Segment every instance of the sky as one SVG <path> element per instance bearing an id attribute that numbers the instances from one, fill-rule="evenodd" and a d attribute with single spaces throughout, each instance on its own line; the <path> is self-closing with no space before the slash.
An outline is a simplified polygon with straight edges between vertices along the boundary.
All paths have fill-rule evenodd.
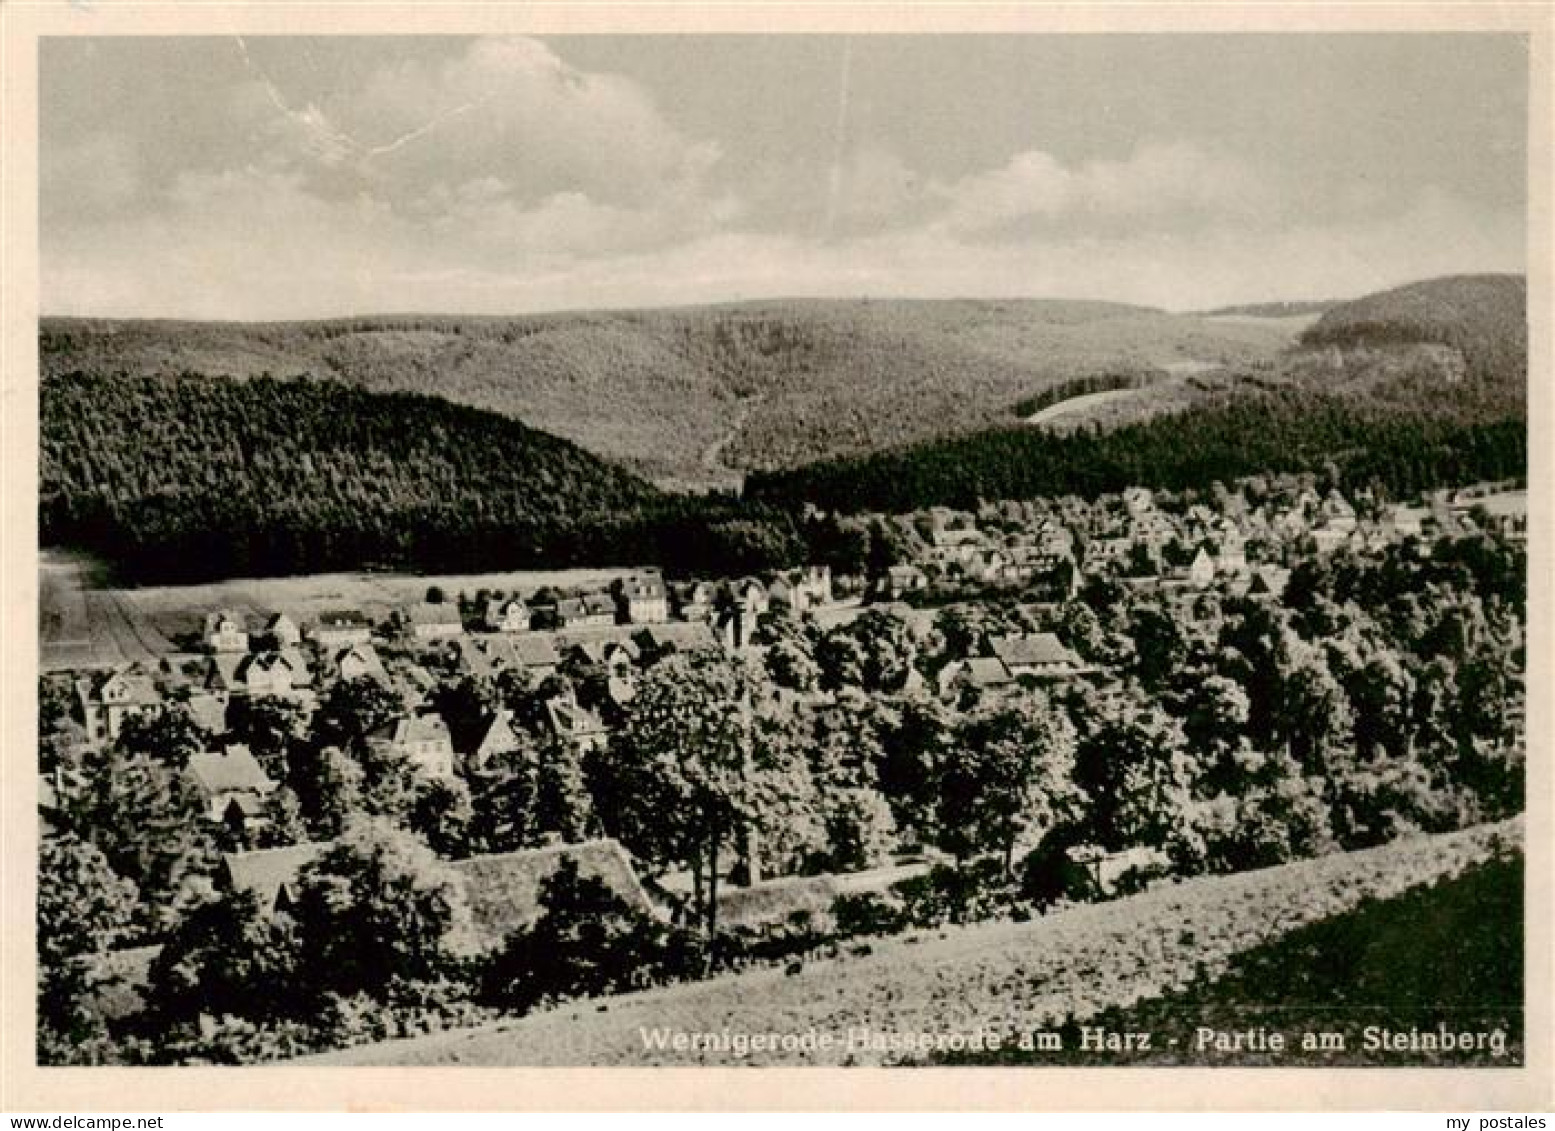
<path id="1" fill-rule="evenodd" d="M 40 237 L 43 311 L 53 314 L 230 319 L 286 319 L 389 312 L 492 313 L 666 305 L 786 296 L 1103 298 L 1183 310 L 1279 299 L 1343 298 L 1438 274 L 1525 270 L 1527 40 L 1515 35 L 1178 35 L 915 36 L 263 37 L 54 38 L 40 44 Z"/>

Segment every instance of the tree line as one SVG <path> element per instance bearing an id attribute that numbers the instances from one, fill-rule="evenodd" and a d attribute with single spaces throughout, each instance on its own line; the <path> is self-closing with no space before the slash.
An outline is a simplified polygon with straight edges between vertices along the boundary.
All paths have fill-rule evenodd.
<path id="1" fill-rule="evenodd" d="M 1405 498 L 1431 488 L 1526 475 L 1527 423 L 1523 416 L 1486 421 L 1390 407 L 1294 388 L 1256 393 L 1229 396 L 1103 433 L 1088 429 L 1062 436 L 1027 427 L 1001 429 L 858 458 L 750 475 L 745 493 L 750 500 L 792 506 L 805 502 L 829 510 L 903 512 L 933 505 L 973 508 L 980 499 L 1019 499 L 1068 495 L 1091 498 L 1136 486 L 1173 490 L 1200 489 L 1258 474 L 1313 472 L 1335 466 L 1342 487 L 1380 489 L 1389 498 Z"/>
<path id="2" fill-rule="evenodd" d="M 488 569 L 655 562 L 688 573 L 731 573 L 798 563 L 804 556 L 795 524 L 785 515 L 727 497 L 672 496 L 558 438 L 497 415 L 414 394 L 376 394 L 326 381 L 72 376 L 45 379 L 41 405 L 40 536 L 45 544 L 62 544 L 98 553 L 131 582 L 185 582 L 229 576 L 290 574 L 380 566 L 454 572 Z"/>

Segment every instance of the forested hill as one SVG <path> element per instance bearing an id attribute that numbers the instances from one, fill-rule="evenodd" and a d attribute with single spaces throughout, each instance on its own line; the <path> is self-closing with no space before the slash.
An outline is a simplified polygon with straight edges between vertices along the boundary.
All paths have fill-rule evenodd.
<path id="1" fill-rule="evenodd" d="M 747 486 L 748 498 L 789 507 L 805 503 L 836 511 L 905 511 L 933 505 L 969 507 L 984 499 L 1028 498 L 1072 494 L 1087 498 L 1137 485 L 1174 490 L 1200 488 L 1268 472 L 1332 472 L 1346 485 L 1379 485 L 1396 498 L 1431 488 L 1492 479 L 1515 479 L 1526 475 L 1526 422 L 1522 419 L 1476 422 L 1426 414 L 1405 415 L 1335 396 L 1286 390 L 1230 397 L 1100 434 L 1081 432 L 1062 436 L 1027 428 L 1001 429 L 850 460 L 821 463 L 789 471 L 753 475 Z"/>
<path id="2" fill-rule="evenodd" d="M 650 525 L 664 497 L 648 484 L 562 440 L 505 418 L 422 396 L 373 394 L 328 382 L 261 379 L 247 382 L 68 375 L 45 378 L 42 388 L 40 532 L 43 543 L 68 545 L 101 553 L 130 575 L 160 580 L 362 567 L 376 562 L 424 565 L 560 562 L 601 552 L 590 544 L 612 528 Z"/>
<path id="3" fill-rule="evenodd" d="M 747 487 L 751 497 L 791 506 L 806 502 L 841 511 L 909 509 L 934 504 L 965 505 L 981 498 L 1013 498 L 1071 493 L 1087 496 L 1136 484 L 1170 488 L 1197 487 L 1263 472 L 1332 469 L 1351 482 L 1375 481 L 1396 494 L 1482 478 L 1519 477 L 1526 469 L 1526 337 L 1524 280 L 1513 276 L 1466 276 L 1429 281 L 1334 306 L 1270 372 L 1206 395 L 1186 409 L 1097 435 L 1086 431 L 1064 436 L 1029 428 L 995 429 L 863 457 L 753 476 Z"/>
<path id="4" fill-rule="evenodd" d="M 1073 379 L 1150 374 L 1181 361 L 1239 367 L 1266 362 L 1294 340 L 1294 327 L 1249 321 L 1224 321 L 1105 302 L 1046 300 L 785 300 L 675 309 L 495 317 L 393 316 L 290 323 L 251 324 L 47 318 L 39 331 L 43 373 L 249 376 L 308 374 L 378 391 L 419 392 L 511 416 L 667 484 L 737 483 L 743 469 L 778 468 L 988 427 L 1010 421 L 1014 405 Z"/>
<path id="5" fill-rule="evenodd" d="M 1446 347 L 1462 357 L 1467 376 L 1482 382 L 1508 383 L 1520 387 L 1525 376 L 1527 351 L 1526 284 L 1524 277 L 1511 275 L 1450 276 L 1407 285 L 1332 307 L 1301 336 L 1303 346 L 1379 349 L 1398 345 L 1425 344 Z"/>

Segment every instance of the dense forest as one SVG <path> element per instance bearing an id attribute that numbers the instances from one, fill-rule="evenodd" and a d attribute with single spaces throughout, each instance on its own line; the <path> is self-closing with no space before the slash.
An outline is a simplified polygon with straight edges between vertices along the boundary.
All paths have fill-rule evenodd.
<path id="1" fill-rule="evenodd" d="M 1028 428 L 993 431 L 898 452 L 751 477 L 744 497 L 668 495 L 558 439 L 501 417 L 414 395 L 376 395 L 326 382 L 77 377 L 47 379 L 43 390 L 40 531 L 43 543 L 89 550 L 116 566 L 126 581 L 173 582 L 383 566 L 454 572 L 485 569 L 655 563 L 678 574 L 721 575 L 824 560 L 847 572 L 855 566 L 833 554 L 834 524 L 800 522 L 805 502 L 840 512 L 904 512 L 935 504 L 970 506 L 980 499 L 1069 495 L 1091 498 L 1135 484 L 1177 490 L 1268 472 L 1320 472 L 1347 486 L 1373 485 L 1396 499 L 1438 486 L 1522 477 L 1526 468 L 1526 424 L 1519 418 L 1482 422 L 1396 411 L 1293 389 L 1226 399 L 1105 433 L 1055 435 Z"/>
<path id="2" fill-rule="evenodd" d="M 1262 473 L 1320 472 L 1339 485 L 1376 487 L 1396 499 L 1430 488 L 1526 475 L 1526 293 L 1521 277 L 1479 276 L 1433 280 L 1332 307 L 1278 363 L 1230 364 L 1227 380 L 1202 387 L 1187 404 L 1108 430 L 1085 425 L 1061 435 L 1023 425 L 964 430 L 985 409 L 1006 423 L 1012 405 L 1031 412 L 1061 395 L 1148 383 L 1150 352 L 1168 339 L 1210 357 L 1215 345 L 1159 312 L 1095 303 L 799 303 L 632 314 L 501 319 L 377 319 L 251 327 L 46 321 L 40 333 L 44 362 L 40 528 L 44 543 L 90 550 L 116 564 L 126 580 L 169 581 L 385 566 L 444 570 L 656 563 L 673 572 L 716 576 L 822 560 L 846 570 L 823 542 L 836 530 L 798 520 L 805 503 L 845 514 L 1060 495 L 1092 498 L 1133 485 L 1185 490 Z M 477 400 L 444 347 L 494 357 L 573 334 L 547 374 L 573 391 L 572 411 L 597 441 L 580 446 L 539 429 L 554 415 L 546 395 L 492 378 L 482 386 L 509 410 L 534 393 L 531 423 L 417 392 L 373 392 L 364 387 L 448 388 L 450 400 Z M 743 493 L 669 494 L 595 454 L 643 442 L 679 465 L 694 446 L 704 474 L 729 463 L 779 468 L 749 474 Z M 202 375 L 315 352 L 352 381 L 100 373 L 116 349 L 131 372 L 159 371 L 178 357 L 200 360 Z M 865 453 L 783 469 L 797 457 L 840 451 Z M 871 453 L 881 440 L 926 434 L 939 437 Z M 640 367 L 645 341 L 670 351 Z M 71 357 L 93 361 L 85 372 L 57 371 Z M 587 356 L 591 378 L 577 379 L 572 364 Z M 981 406 L 951 413 L 945 401 Z"/>
<path id="3" fill-rule="evenodd" d="M 562 440 L 502 417 L 413 394 L 374 394 L 329 382 L 261 380 L 239 383 L 189 377 L 166 379 L 76 376 L 46 378 L 42 388 L 40 534 L 43 543 L 88 549 L 116 566 L 125 580 L 165 582 L 390 566 L 448 570 L 655 561 L 674 567 L 738 571 L 802 558 L 787 520 L 729 500 L 672 497 Z"/>
<path id="4" fill-rule="evenodd" d="M 1469 377 L 1483 383 L 1518 382 L 1525 369 L 1527 348 L 1526 283 L 1522 276 L 1484 275 L 1425 281 L 1372 295 L 1331 308 L 1301 337 L 1303 346 L 1374 347 L 1399 344 L 1426 343 L 1449 347 L 1464 357 Z"/>
<path id="5" fill-rule="evenodd" d="M 794 504 L 801 501 L 843 511 L 902 511 L 933 504 L 968 505 L 978 500 L 1073 494 L 1088 498 L 1136 484 L 1178 490 L 1265 472 L 1331 471 L 1346 485 L 1376 484 L 1397 498 L 1431 487 L 1522 476 L 1526 467 L 1526 282 L 1517 276 L 1462 276 L 1415 284 L 1329 308 L 1278 366 L 1252 379 L 1215 389 L 1184 409 L 1100 433 L 1093 429 L 1060 437 L 1024 427 L 1007 427 L 799 469 L 754 474 L 748 482 L 748 497 Z M 1021 407 L 1042 407 L 1043 398 L 1031 397 Z"/>
<path id="6" fill-rule="evenodd" d="M 1519 418 L 1482 423 L 1420 413 L 1406 414 L 1341 398 L 1283 388 L 1266 394 L 1231 397 L 1101 434 L 1055 435 L 1023 426 L 960 437 L 903 450 L 751 477 L 746 492 L 751 499 L 792 504 L 803 502 L 841 511 L 905 511 L 931 505 L 972 506 L 980 499 L 1025 498 L 1073 494 L 1088 499 L 1136 485 L 1167 489 L 1199 488 L 1259 473 L 1330 471 L 1346 486 L 1376 485 L 1397 499 L 1431 487 L 1519 477 L 1526 473 L 1526 422 Z"/>
<path id="7" fill-rule="evenodd" d="M 209 323 L 49 318 L 40 325 L 40 361 L 45 377 L 73 373 L 167 376 L 188 372 L 236 379 L 303 374 L 376 391 L 429 394 L 502 414 L 562 437 L 663 484 L 737 485 L 740 469 L 781 467 L 988 427 L 1007 419 L 1011 404 L 1067 380 L 1103 373 L 1134 373 L 1180 357 L 1241 366 L 1263 363 L 1292 342 L 1290 328 L 1226 323 L 1119 304 L 1057 300 L 963 301 L 790 300 L 676 309 L 487 317 L 403 315 L 288 323 Z"/>

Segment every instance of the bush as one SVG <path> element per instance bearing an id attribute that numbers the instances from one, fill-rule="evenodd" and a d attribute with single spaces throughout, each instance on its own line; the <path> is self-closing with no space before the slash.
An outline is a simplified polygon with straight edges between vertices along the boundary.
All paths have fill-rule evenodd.
<path id="1" fill-rule="evenodd" d="M 857 894 L 844 894 L 837 897 L 832 906 L 832 916 L 836 924 L 836 934 L 843 938 L 890 935 L 901 931 L 907 924 L 902 900 L 894 896 L 871 892 Z"/>
<path id="2" fill-rule="evenodd" d="M 540 902 L 546 913 L 530 928 L 513 934 L 485 968 L 483 997 L 493 1004 L 522 1012 L 549 1001 L 635 990 L 672 976 L 684 976 L 696 951 L 688 947 L 683 931 L 662 923 L 626 903 L 600 878 L 580 875 L 575 862 L 567 860 L 544 882 Z"/>
<path id="3" fill-rule="evenodd" d="M 794 912 L 781 922 L 757 926 L 741 926 L 720 932 L 714 953 L 715 965 L 738 967 L 750 963 L 770 963 L 808 954 L 833 943 L 837 937 L 827 921 L 829 914 L 823 917 L 802 909 Z"/>
<path id="4" fill-rule="evenodd" d="M 1008 913 L 1014 905 L 1016 896 L 999 860 L 988 858 L 960 866 L 938 865 L 927 874 L 902 881 L 891 889 L 902 898 L 906 924 L 921 928 L 942 926 L 948 923 L 958 924 L 1000 917 Z"/>

